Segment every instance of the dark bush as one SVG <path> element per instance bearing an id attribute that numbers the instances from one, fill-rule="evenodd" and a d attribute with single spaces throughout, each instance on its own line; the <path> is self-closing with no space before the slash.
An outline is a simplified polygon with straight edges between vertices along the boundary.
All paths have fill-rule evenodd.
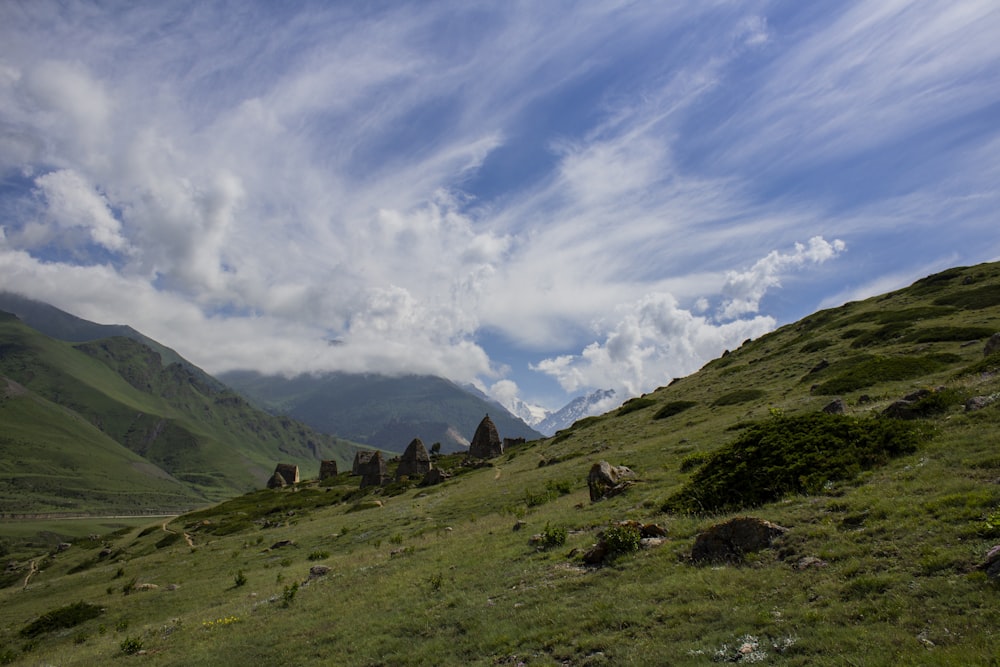
<path id="1" fill-rule="evenodd" d="M 638 550 L 640 545 L 641 537 L 640 529 L 635 525 L 629 523 L 625 524 L 614 524 L 605 530 L 603 538 L 607 548 L 606 558 L 612 558 Z"/>
<path id="2" fill-rule="evenodd" d="M 679 400 L 669 402 L 663 405 L 653 416 L 653 420 L 658 420 L 668 418 L 681 413 L 697 405 L 697 401 Z"/>
<path id="3" fill-rule="evenodd" d="M 711 404 L 715 407 L 733 405 L 744 403 L 761 398 L 766 396 L 766 391 L 755 389 L 741 389 L 721 395 Z"/>
<path id="4" fill-rule="evenodd" d="M 910 329 L 909 323 L 905 322 L 896 322 L 882 326 L 876 330 L 868 331 L 855 337 L 850 346 L 855 349 L 889 343 L 901 337 L 902 334 Z"/>
<path id="5" fill-rule="evenodd" d="M 966 289 L 937 298 L 933 303 L 937 305 L 946 305 L 969 310 L 979 310 L 1000 305 L 1000 289 L 993 285 L 985 285 L 974 289 Z"/>
<path id="6" fill-rule="evenodd" d="M 833 341 L 826 339 L 816 339 L 818 340 L 811 341 L 805 344 L 800 348 L 800 352 L 806 354 L 823 350 L 833 344 Z"/>
<path id="7" fill-rule="evenodd" d="M 893 357 L 873 356 L 848 360 L 837 365 L 843 369 L 839 374 L 816 386 L 813 393 L 820 395 L 837 395 L 869 387 L 880 382 L 897 381 L 915 378 L 940 370 L 944 365 L 944 361 L 928 356 L 909 356 Z"/>
<path id="8" fill-rule="evenodd" d="M 993 334 L 995 329 L 983 327 L 951 327 L 941 326 L 915 330 L 902 337 L 905 342 L 925 343 L 930 342 L 957 342 L 972 341 L 987 338 Z"/>
<path id="9" fill-rule="evenodd" d="M 625 402 L 617 411 L 616 415 L 621 416 L 640 410 L 655 404 L 656 400 L 646 397 L 636 397 Z"/>
<path id="10" fill-rule="evenodd" d="M 88 620 L 95 618 L 104 611 L 100 607 L 80 601 L 48 612 L 26 626 L 20 630 L 20 635 L 24 637 L 36 637 L 42 634 L 56 630 L 74 627 Z"/>
<path id="11" fill-rule="evenodd" d="M 669 498 L 662 509 L 673 512 L 720 512 L 752 507 L 777 500 L 790 493 L 812 493 L 822 490 L 827 482 L 850 479 L 862 471 L 887 462 L 891 457 L 915 451 L 920 431 L 912 422 L 875 418 L 861 419 L 841 415 L 815 414 L 775 418 L 752 425 L 733 442 L 712 455 L 681 490 Z"/>

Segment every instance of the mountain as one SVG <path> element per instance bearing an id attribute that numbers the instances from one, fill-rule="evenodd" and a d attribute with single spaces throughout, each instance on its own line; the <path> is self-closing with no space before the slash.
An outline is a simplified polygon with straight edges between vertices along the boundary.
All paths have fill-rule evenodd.
<path id="1" fill-rule="evenodd" d="M 543 434 L 551 436 L 557 432 L 567 428 L 580 419 L 597 414 L 602 406 L 606 410 L 609 402 L 615 397 L 616 392 L 612 389 L 597 390 L 587 395 L 575 398 L 562 408 L 547 415 L 534 426 Z"/>
<path id="2" fill-rule="evenodd" d="M 444 452 L 463 450 L 467 446 L 484 415 L 489 414 L 497 427 L 501 437 L 535 439 L 541 435 L 494 402 L 476 395 L 448 380 L 434 376 L 410 375 L 395 377 L 372 374 L 331 373 L 316 375 L 305 374 L 290 378 L 267 376 L 251 371 L 237 371 L 219 375 L 221 380 L 267 410 L 299 420 L 322 432 L 390 451 L 402 452 L 413 438 L 420 437 L 428 446 L 439 441 Z"/>
<path id="3" fill-rule="evenodd" d="M 132 488 L 116 496 L 80 493 L 65 480 L 80 478 L 88 484 L 107 476 L 108 465 L 102 462 L 115 451 L 119 467 L 125 464 L 154 477 L 172 480 L 170 487 L 178 498 L 170 507 L 199 505 L 264 485 L 278 461 L 301 465 L 306 475 L 322 459 L 336 459 L 341 467 L 350 465 L 357 446 L 313 430 L 286 417 L 275 417 L 251 406 L 245 399 L 184 360 L 166 364 L 158 351 L 135 338 L 119 336 L 75 343 L 56 340 L 31 328 L 11 313 L 0 316 L 0 372 L 9 386 L 24 388 L 13 392 L 19 406 L 9 406 L 7 432 L 19 432 L 19 448 L 33 452 L 30 458 L 11 461 L 4 450 L 4 465 L 13 466 L 17 479 L 7 480 L 7 492 L 18 498 L 17 511 L 35 511 L 40 500 L 24 490 L 36 489 L 52 511 L 131 511 L 165 507 L 159 493 L 144 477 L 122 477 L 115 489 Z M 98 443 L 90 430 L 67 455 L 65 442 L 51 437 L 51 429 L 78 432 L 82 423 L 90 424 L 104 436 Z M 62 418 L 32 418 L 38 409 L 26 410 L 28 398 Z M 88 454 L 97 444 L 105 451 L 101 456 Z M 63 488 L 61 496 L 52 489 Z"/>
<path id="4" fill-rule="evenodd" d="M 460 453 L 433 458 L 444 482 L 428 487 L 408 478 L 364 489 L 349 473 L 280 490 L 259 490 L 171 520 L 127 525 L 0 522 L 0 663 L 88 665 L 137 660 L 150 665 L 286 664 L 312 665 L 706 665 L 718 663 L 793 665 L 991 665 L 999 654 L 1000 502 L 1000 263 L 950 269 L 892 293 L 820 311 L 739 346 L 689 375 L 605 413 L 579 420 L 555 436 L 511 447 L 501 456 L 471 467 Z M 595 467 L 627 466 L 634 474 L 604 498 L 592 501 L 587 480 Z"/>

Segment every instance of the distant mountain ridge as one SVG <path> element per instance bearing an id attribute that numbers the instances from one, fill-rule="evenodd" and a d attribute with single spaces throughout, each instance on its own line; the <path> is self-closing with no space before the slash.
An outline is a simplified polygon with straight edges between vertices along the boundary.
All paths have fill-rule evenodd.
<path id="1" fill-rule="evenodd" d="M 422 375 L 389 376 L 374 374 L 329 373 L 316 375 L 305 374 L 290 378 L 262 375 L 253 371 L 236 371 L 219 375 L 221 380 L 267 410 L 299 420 L 320 431 L 386 450 L 402 452 L 413 438 L 419 437 L 428 445 L 440 441 L 443 451 L 458 451 L 466 448 L 484 414 L 489 414 L 502 437 L 536 439 L 542 436 L 496 402 L 475 394 L 444 378 Z"/>
<path id="2" fill-rule="evenodd" d="M 324 459 L 335 459 L 342 468 L 351 465 L 357 445 L 322 433 L 287 417 L 276 417 L 256 408 L 214 378 L 178 356 L 178 361 L 166 362 L 159 351 L 143 342 L 148 339 L 130 328 L 95 325 L 43 304 L 35 304 L 33 312 L 47 315 L 41 320 L 48 330 L 71 338 L 118 331 L 134 334 L 79 342 L 61 341 L 33 329 L 14 314 L 3 312 L 0 318 L 0 387 L 4 429 L 0 463 L 0 497 L 7 512 L 83 511 L 124 511 L 145 509 L 169 496 L 169 507 L 192 507 L 262 486 L 278 461 L 304 466 L 305 476 Z M 110 479 L 107 492 L 92 486 L 100 479 Z"/>
<path id="3" fill-rule="evenodd" d="M 607 411 L 610 407 L 606 403 L 616 395 L 616 391 L 610 388 L 605 390 L 597 390 L 589 394 L 575 398 L 562 408 L 549 414 L 542 420 L 536 424 L 536 428 L 547 435 L 552 435 L 561 430 L 568 428 L 580 419 Z"/>

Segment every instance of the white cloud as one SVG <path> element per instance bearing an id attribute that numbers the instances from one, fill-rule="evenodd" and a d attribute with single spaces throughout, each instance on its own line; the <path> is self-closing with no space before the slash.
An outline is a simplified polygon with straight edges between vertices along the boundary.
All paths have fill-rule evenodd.
<path id="1" fill-rule="evenodd" d="M 47 202 L 46 216 L 62 231 L 80 228 L 87 230 L 91 241 L 111 251 L 126 251 L 127 242 L 122 235 L 121 225 L 109 209 L 107 199 L 77 173 L 71 170 L 61 170 L 40 176 L 34 180 Z"/>

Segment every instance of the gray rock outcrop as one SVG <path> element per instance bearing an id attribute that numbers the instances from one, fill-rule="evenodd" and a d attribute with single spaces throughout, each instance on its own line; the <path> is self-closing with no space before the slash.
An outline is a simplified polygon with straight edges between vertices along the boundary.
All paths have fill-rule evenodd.
<path id="1" fill-rule="evenodd" d="M 989 356 L 996 352 L 1000 351 L 1000 333 L 994 333 L 987 341 L 984 348 L 984 356 Z"/>
<path id="2" fill-rule="evenodd" d="M 594 464 L 590 470 L 587 478 L 591 501 L 593 502 L 619 494 L 633 484 L 634 472 L 626 466 L 614 466 L 603 460 Z"/>
<path id="3" fill-rule="evenodd" d="M 496 428 L 493 422 L 487 414 L 478 426 L 469 448 L 469 456 L 473 458 L 484 459 L 494 458 L 503 454 L 503 445 Z"/>

